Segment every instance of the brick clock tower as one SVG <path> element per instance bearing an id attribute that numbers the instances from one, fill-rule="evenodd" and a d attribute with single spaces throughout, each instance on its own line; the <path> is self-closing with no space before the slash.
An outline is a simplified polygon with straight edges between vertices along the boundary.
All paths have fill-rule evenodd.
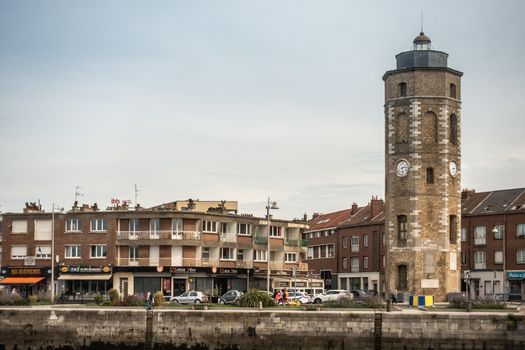
<path id="1" fill-rule="evenodd" d="M 436 301 L 444 301 L 447 293 L 460 290 L 460 249 L 461 191 L 460 181 L 461 171 L 461 136 L 460 132 L 461 112 L 461 78 L 463 73 L 447 67 L 448 53 L 433 50 L 430 38 L 422 32 L 414 40 L 412 50 L 396 55 L 397 66 L 395 70 L 387 71 L 383 77 L 385 84 L 385 180 L 387 252 L 385 263 L 386 282 L 388 291 L 406 292 L 416 295 L 433 295 Z"/>

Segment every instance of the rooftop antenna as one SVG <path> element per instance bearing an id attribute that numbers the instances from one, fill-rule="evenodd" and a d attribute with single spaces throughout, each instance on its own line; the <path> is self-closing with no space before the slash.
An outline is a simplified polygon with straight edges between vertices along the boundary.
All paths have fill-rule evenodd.
<path id="1" fill-rule="evenodd" d="M 139 190 L 137 185 L 135 182 L 134 187 L 134 195 L 135 205 L 139 204 L 138 203 L 137 201 L 138 193 L 139 192 L 141 191 Z"/>
<path id="2" fill-rule="evenodd" d="M 421 28 L 420 32 L 423 33 L 424 33 L 423 28 L 423 11 L 421 11 Z"/>
<path id="3" fill-rule="evenodd" d="M 82 193 L 80 193 L 80 188 L 82 188 L 82 187 L 77 185 L 75 188 L 75 202 L 79 203 L 78 202 L 79 197 L 84 196 L 84 194 Z"/>

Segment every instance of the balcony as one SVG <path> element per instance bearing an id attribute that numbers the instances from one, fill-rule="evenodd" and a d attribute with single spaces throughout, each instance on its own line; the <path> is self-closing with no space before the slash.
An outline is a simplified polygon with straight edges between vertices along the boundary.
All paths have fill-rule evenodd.
<path id="1" fill-rule="evenodd" d="M 236 267 L 239 268 L 253 268 L 253 261 L 237 260 L 236 263 Z"/>
<path id="2" fill-rule="evenodd" d="M 301 242 L 301 247 L 305 248 L 308 247 L 308 240 L 304 239 L 302 239 Z"/>
<path id="3" fill-rule="evenodd" d="M 285 240 L 285 245 L 288 246 L 297 247 L 299 244 L 299 240 L 297 239 L 289 239 Z"/>
<path id="4" fill-rule="evenodd" d="M 284 263 L 282 262 L 270 262 L 270 268 L 273 270 L 280 270 L 284 269 Z"/>
<path id="5" fill-rule="evenodd" d="M 196 231 L 177 231 L 168 230 L 164 231 L 117 231 L 117 240 L 200 240 L 200 232 Z"/>
<path id="6" fill-rule="evenodd" d="M 254 236 L 254 244 L 267 244 L 268 240 L 266 236 Z"/>
<path id="7" fill-rule="evenodd" d="M 201 266 L 204 267 L 215 267 L 219 266 L 219 259 L 202 258 L 201 261 Z"/>

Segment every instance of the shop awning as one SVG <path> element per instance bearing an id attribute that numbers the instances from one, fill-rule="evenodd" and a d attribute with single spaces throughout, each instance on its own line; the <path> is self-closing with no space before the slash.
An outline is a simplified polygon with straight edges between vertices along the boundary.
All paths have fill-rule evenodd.
<path id="1" fill-rule="evenodd" d="M 108 280 L 111 278 L 111 274 L 63 274 L 57 279 L 60 280 Z"/>
<path id="2" fill-rule="evenodd" d="M 45 277 L 8 277 L 1 280 L 0 279 L 0 284 L 33 284 L 41 281 L 45 279 Z"/>

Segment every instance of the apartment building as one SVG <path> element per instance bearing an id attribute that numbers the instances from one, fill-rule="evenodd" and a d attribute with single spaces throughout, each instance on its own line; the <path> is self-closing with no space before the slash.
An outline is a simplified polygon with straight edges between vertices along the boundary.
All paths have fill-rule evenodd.
<path id="1" fill-rule="evenodd" d="M 66 212 L 52 214 L 43 212 L 40 207 L 28 204 L 23 213 L 8 213 L 4 215 L 4 253 L 2 261 L 4 277 L 0 284 L 19 287 L 27 294 L 49 289 L 51 281 L 51 259 L 54 255 L 57 294 L 81 299 L 116 287 L 123 296 L 160 290 L 168 297 L 190 289 L 202 290 L 211 295 L 217 295 L 229 289 L 266 288 L 269 257 L 271 283 L 292 280 L 306 283 L 307 266 L 303 261 L 306 251 L 306 242 L 302 240 L 302 233 L 307 227 L 306 223 L 296 220 L 267 219 L 237 214 L 237 203 L 222 201 L 198 201 L 188 200 L 163 204 L 149 209 L 117 204 L 102 211 L 95 205 L 74 206 Z M 270 254 L 268 254 L 268 227 L 270 243 Z"/>
<path id="2" fill-rule="evenodd" d="M 512 300 L 525 300 L 525 188 L 517 188 L 483 192 L 472 190 L 462 190 L 461 230 L 459 239 L 461 243 L 460 257 L 461 283 L 460 289 L 474 298 L 508 298 Z M 333 278 L 330 288 L 375 290 L 385 292 L 384 276 L 386 245 L 383 201 L 373 197 L 368 206 L 358 207 L 356 203 L 350 209 L 317 216 L 310 221 L 310 228 L 305 233 L 308 243 L 307 261 L 311 273 L 321 273 L 328 270 Z M 324 256 L 313 252 L 326 245 L 334 245 Z M 447 232 L 447 239 L 454 239 L 454 232 Z M 344 213 L 347 217 L 337 221 Z M 413 234 L 407 229 L 406 235 Z M 325 233 L 329 226 L 329 235 Z"/>

